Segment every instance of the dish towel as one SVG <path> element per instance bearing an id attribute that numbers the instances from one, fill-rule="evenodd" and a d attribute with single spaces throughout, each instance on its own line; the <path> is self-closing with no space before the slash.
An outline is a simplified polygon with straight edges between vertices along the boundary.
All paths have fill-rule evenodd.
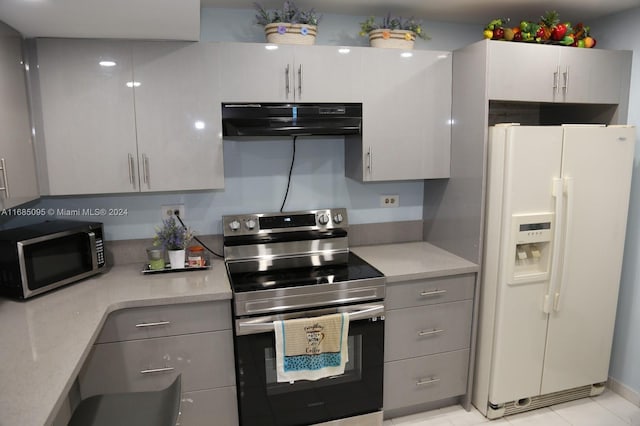
<path id="1" fill-rule="evenodd" d="M 327 377 L 343 374 L 348 360 L 348 339 L 349 315 L 344 312 L 325 316 L 279 321 L 274 321 L 276 356 L 277 382 L 293 382 L 297 380 L 316 380 Z"/>

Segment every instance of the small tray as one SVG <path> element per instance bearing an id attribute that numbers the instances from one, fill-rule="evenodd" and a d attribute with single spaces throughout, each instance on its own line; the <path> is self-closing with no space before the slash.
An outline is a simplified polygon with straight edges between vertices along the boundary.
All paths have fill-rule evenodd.
<path id="1" fill-rule="evenodd" d="M 150 269 L 149 264 L 145 264 L 144 269 L 140 272 L 143 274 L 152 274 L 167 273 L 182 272 L 204 270 L 211 269 L 211 263 L 204 266 L 194 267 L 189 267 L 185 266 L 184 268 L 178 268 L 172 269 L 169 263 L 166 263 L 164 269 L 158 269 L 154 270 Z"/>

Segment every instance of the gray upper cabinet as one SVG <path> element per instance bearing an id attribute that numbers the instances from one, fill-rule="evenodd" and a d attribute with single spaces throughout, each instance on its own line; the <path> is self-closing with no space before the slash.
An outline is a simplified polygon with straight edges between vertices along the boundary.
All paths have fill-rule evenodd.
<path id="1" fill-rule="evenodd" d="M 35 160 L 32 141 L 26 90 L 25 73 L 22 52 L 22 40 L 19 34 L 9 27 L 0 22 L 0 198 L 0 208 L 10 208 L 38 198 L 39 194 L 36 176 Z"/>
<path id="2" fill-rule="evenodd" d="M 137 158 L 131 46 L 126 41 L 39 39 L 37 43 L 39 81 L 40 87 L 43 125 L 42 133 L 46 154 L 47 176 L 42 195 L 57 195 L 103 193 L 131 192 L 139 190 L 136 162 Z"/>
<path id="3" fill-rule="evenodd" d="M 595 49 L 584 49 L 561 46 L 486 41 L 488 45 L 487 63 L 488 69 L 488 91 L 489 99 L 534 102 L 552 102 L 614 104 L 620 103 L 622 87 L 628 87 L 630 75 L 631 57 L 630 52 Z"/>
<path id="4" fill-rule="evenodd" d="M 221 88 L 222 100 L 228 102 L 360 102 L 361 91 L 357 83 L 360 77 L 362 49 L 354 48 L 343 48 L 336 46 L 301 46 L 243 43 L 223 43 L 221 47 L 221 56 L 224 67 L 221 73 Z"/>
<path id="5" fill-rule="evenodd" d="M 164 42 L 133 43 L 120 41 L 42 39 L 37 42 L 44 143 L 47 168 L 45 194 L 57 195 L 213 189 L 223 187 L 222 145 L 219 108 L 215 108 L 219 83 L 217 45 L 196 43 Z M 199 173 L 175 173 L 175 164 L 188 164 Z"/>
<path id="6" fill-rule="evenodd" d="M 140 191 L 168 191 L 214 189 L 224 187 L 222 135 L 218 88 L 219 84 L 218 45 L 210 43 L 156 42 L 141 42 L 133 44 L 133 65 L 135 81 L 140 84 L 134 87 L 138 153 L 138 168 L 141 172 Z M 189 168 L 181 173 L 175 172 L 183 167 Z"/>
<path id="7" fill-rule="evenodd" d="M 366 53 L 366 67 L 358 82 L 363 88 L 363 131 L 361 137 L 348 137 L 345 143 L 345 164 L 347 176 L 360 181 L 383 181 L 449 178 L 450 169 L 452 56 L 450 52 L 416 50 L 409 53 L 393 49 L 369 49 Z"/>

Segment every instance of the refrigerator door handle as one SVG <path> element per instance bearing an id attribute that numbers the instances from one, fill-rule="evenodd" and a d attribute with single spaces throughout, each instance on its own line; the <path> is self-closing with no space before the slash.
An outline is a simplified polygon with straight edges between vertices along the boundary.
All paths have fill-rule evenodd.
<path id="1" fill-rule="evenodd" d="M 569 268 L 564 266 L 568 264 L 570 253 L 568 241 L 571 241 L 572 236 L 574 203 L 573 190 L 574 180 L 570 177 L 565 177 L 563 180 L 563 191 L 566 198 L 566 215 L 563 254 L 563 265 L 561 277 L 555 290 L 553 305 L 554 311 L 559 312 L 560 308 L 560 302 L 564 287 L 563 285 L 569 278 Z"/>
<path id="2" fill-rule="evenodd" d="M 560 269 L 561 257 L 560 247 L 561 247 L 563 224 L 564 200 L 564 187 L 562 178 L 553 178 L 553 196 L 555 200 L 555 209 L 554 213 L 555 219 L 555 226 L 552 250 L 551 277 L 548 290 L 544 297 L 543 312 L 547 314 L 551 313 L 554 303 L 554 296 L 559 285 L 562 273 Z"/>

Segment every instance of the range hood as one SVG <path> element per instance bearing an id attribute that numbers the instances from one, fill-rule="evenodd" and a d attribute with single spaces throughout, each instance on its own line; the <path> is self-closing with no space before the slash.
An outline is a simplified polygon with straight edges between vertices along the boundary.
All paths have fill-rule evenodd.
<path id="1" fill-rule="evenodd" d="M 362 103 L 223 103 L 222 108 L 223 136 L 286 136 L 309 135 L 345 135 L 360 134 L 362 125 Z"/>

